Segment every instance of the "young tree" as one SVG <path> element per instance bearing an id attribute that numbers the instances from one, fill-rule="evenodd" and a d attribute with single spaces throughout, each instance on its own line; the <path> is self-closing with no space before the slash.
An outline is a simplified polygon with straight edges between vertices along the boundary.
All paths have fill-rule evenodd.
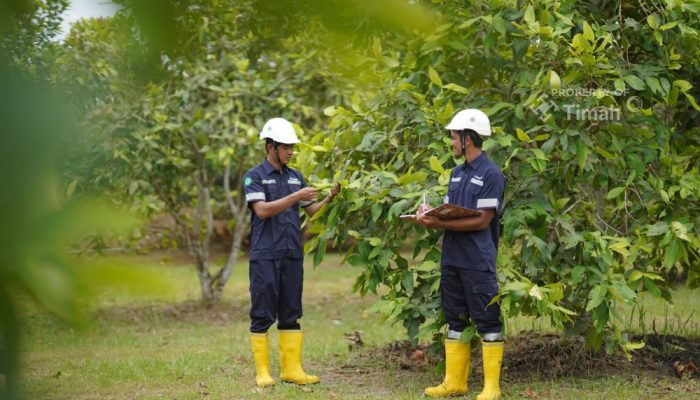
<path id="1" fill-rule="evenodd" d="M 210 2 L 181 15 L 194 38 L 186 44 L 187 52 L 175 52 L 163 55 L 163 71 L 149 83 L 139 83 L 129 55 L 135 39 L 123 28 L 133 26 L 129 9 L 121 10 L 113 19 L 88 21 L 76 26 L 67 39 L 60 67 L 56 69 L 56 79 L 82 89 L 74 92 L 77 106 L 88 112 L 84 122 L 90 132 L 86 147 L 94 147 L 93 158 L 75 165 L 72 173 L 83 191 L 103 191 L 116 188 L 119 198 L 141 212 L 165 211 L 175 220 L 194 262 L 205 304 L 217 303 L 232 272 L 248 229 L 249 213 L 242 190 L 243 173 L 264 156 L 263 144 L 258 142 L 258 132 L 264 121 L 272 116 L 283 116 L 302 125 L 320 120 L 321 105 L 331 101 L 334 90 L 326 82 L 327 73 L 321 57 L 307 50 L 307 44 L 297 38 L 279 39 L 261 48 L 256 37 L 242 30 L 256 14 L 247 6 L 232 7 L 226 2 Z M 231 249 L 224 265 L 213 270 L 210 264 L 210 247 L 216 214 L 225 215 L 233 231 Z"/>
<path id="2" fill-rule="evenodd" d="M 587 335 L 587 344 L 612 350 L 617 343 L 633 349 L 624 335 L 625 321 L 616 313 L 616 303 L 635 303 L 640 292 L 669 299 L 673 270 L 685 269 L 692 285 L 698 282 L 699 225 L 696 198 L 698 191 L 697 93 L 690 82 L 697 82 L 697 50 L 692 43 L 699 27 L 697 6 L 672 3 L 661 9 L 649 4 L 641 9 L 606 5 L 581 7 L 581 3 L 548 1 L 515 6 L 500 1 L 465 5 L 461 2 L 443 2 L 438 6 L 443 18 L 431 34 L 411 39 L 389 35 L 379 36 L 363 66 L 392 74 L 373 90 L 353 96 L 349 107 L 328 108 L 332 137 L 314 136 L 318 144 L 335 149 L 334 153 L 316 152 L 311 156 L 320 173 L 330 165 L 338 165 L 334 179 L 345 179 L 352 190 L 310 229 L 321 233 L 308 247 L 322 249 L 329 238 L 340 244 L 350 237 L 357 239 L 346 260 L 363 268 L 354 288 L 364 294 L 383 285 L 390 289 L 376 308 L 405 326 L 414 340 L 420 329 L 435 333 L 443 324 L 438 309 L 439 236 L 398 220 L 398 215 L 414 210 L 427 192 L 434 205 L 442 199 L 453 160 L 446 149 L 445 124 L 458 108 L 472 107 L 486 110 L 496 128 L 494 138 L 485 142 L 485 151 L 503 167 L 507 180 L 503 235 L 498 261 L 503 283 L 500 301 L 506 317 L 521 314 L 549 318 L 554 325 Z M 408 259 L 400 250 L 403 243 L 417 235 L 416 249 Z M 393 61 L 388 69 L 382 60 Z"/>

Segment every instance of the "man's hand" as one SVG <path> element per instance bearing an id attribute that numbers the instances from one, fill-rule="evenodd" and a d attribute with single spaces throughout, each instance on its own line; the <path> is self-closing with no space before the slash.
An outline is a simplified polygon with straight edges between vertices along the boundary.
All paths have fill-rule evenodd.
<path id="1" fill-rule="evenodd" d="M 306 187 L 294 193 L 297 195 L 298 201 L 306 201 L 315 202 L 319 191 L 315 188 L 311 187 Z"/>
<path id="2" fill-rule="evenodd" d="M 313 188 L 314 194 L 313 199 L 314 203 L 304 208 L 308 215 L 312 216 L 326 204 L 331 202 L 339 192 L 341 188 L 340 184 L 336 183 L 332 188 L 328 196 L 320 202 L 315 202 L 316 196 L 318 194 L 318 190 Z M 307 187 L 296 193 L 301 193 L 301 192 L 311 188 Z"/>
<path id="3" fill-rule="evenodd" d="M 332 188 L 330 192 L 330 193 L 326 199 L 327 203 L 328 202 L 334 201 L 333 200 L 339 192 L 341 188 L 340 183 L 336 183 Z"/>
<path id="4" fill-rule="evenodd" d="M 430 216 L 426 216 L 424 213 L 430 210 L 430 206 L 426 204 L 421 204 L 416 214 L 415 221 L 420 224 L 426 227 L 431 228 L 435 228 L 439 227 L 440 220 L 438 218 Z"/>

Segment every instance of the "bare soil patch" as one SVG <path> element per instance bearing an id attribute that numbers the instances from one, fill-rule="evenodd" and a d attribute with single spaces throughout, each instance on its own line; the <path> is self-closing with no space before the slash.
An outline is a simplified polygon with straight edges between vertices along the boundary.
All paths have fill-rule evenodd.
<path id="1" fill-rule="evenodd" d="M 700 338 L 690 338 L 668 335 L 650 335 L 633 337 L 634 342 L 644 340 L 645 348 L 632 352 L 629 360 L 622 351 L 611 355 L 601 351 L 596 352 L 585 348 L 585 338 L 576 336 L 565 336 L 556 334 L 522 333 L 507 340 L 502 375 L 503 380 L 513 382 L 528 381 L 535 377 L 542 379 L 554 379 L 566 377 L 590 379 L 613 375 L 626 375 L 635 376 L 642 372 L 662 377 L 674 376 L 685 379 L 700 379 Z M 383 348 L 362 350 L 356 357 L 358 361 L 363 358 L 383 360 L 387 365 L 396 366 L 403 370 L 420 371 L 437 367 L 443 358 L 443 354 L 434 352 L 425 343 L 414 346 L 409 341 L 391 342 Z M 483 372 L 480 346 L 473 346 L 471 359 L 472 367 L 470 375 L 476 379 L 481 379 Z"/>

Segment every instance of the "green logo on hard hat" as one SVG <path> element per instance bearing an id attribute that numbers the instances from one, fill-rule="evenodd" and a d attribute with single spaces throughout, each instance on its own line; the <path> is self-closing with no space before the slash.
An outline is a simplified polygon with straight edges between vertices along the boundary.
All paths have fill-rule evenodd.
<path id="1" fill-rule="evenodd" d="M 247 186 L 249 186 L 252 182 L 252 178 L 248 177 L 246 177 L 244 181 L 244 185 Z"/>
<path id="2" fill-rule="evenodd" d="M 470 122 L 475 122 L 475 118 L 473 117 L 471 117 L 470 120 Z"/>

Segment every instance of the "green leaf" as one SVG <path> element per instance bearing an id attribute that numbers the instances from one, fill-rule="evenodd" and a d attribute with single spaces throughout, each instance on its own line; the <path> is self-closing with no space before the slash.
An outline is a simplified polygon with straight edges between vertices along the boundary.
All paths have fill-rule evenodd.
<path id="1" fill-rule="evenodd" d="M 662 90 L 660 82 L 657 78 L 653 77 L 647 77 L 645 80 L 647 84 L 652 91 L 653 92 L 659 94 L 663 94 L 663 90 Z"/>
<path id="2" fill-rule="evenodd" d="M 672 238 L 669 246 L 664 249 L 664 256 L 663 265 L 668 269 L 674 266 L 677 261 L 678 261 L 680 253 L 680 243 L 676 238 Z"/>
<path id="3" fill-rule="evenodd" d="M 649 26 L 653 29 L 657 29 L 658 27 L 658 22 L 657 18 L 655 14 L 654 14 L 647 16 L 647 22 Z"/>
<path id="4" fill-rule="evenodd" d="M 533 285 L 529 291 L 528 292 L 529 296 L 532 297 L 536 298 L 538 300 L 543 300 L 544 296 L 541 288 L 537 285 Z"/>
<path id="5" fill-rule="evenodd" d="M 655 31 L 653 35 L 655 39 L 659 45 L 659 46 L 663 46 L 663 39 L 662 35 L 660 31 Z"/>
<path id="6" fill-rule="evenodd" d="M 576 147 L 576 153 L 577 161 L 579 168 L 579 170 L 583 171 L 586 164 L 587 159 L 589 150 L 583 141 L 579 139 L 577 142 Z"/>
<path id="7" fill-rule="evenodd" d="M 74 193 L 76 189 L 78 181 L 76 180 L 72 180 L 70 184 L 68 186 L 66 191 L 66 195 L 67 197 L 71 197 Z"/>
<path id="8" fill-rule="evenodd" d="M 587 41 L 591 43 L 595 41 L 595 37 L 590 25 L 585 21 L 583 21 L 583 36 Z"/>
<path id="9" fill-rule="evenodd" d="M 430 66 L 429 67 L 429 78 L 432 83 L 439 87 L 442 87 L 443 85 L 442 81 L 440 77 L 436 71 Z"/>
<path id="10" fill-rule="evenodd" d="M 606 159 L 608 160 L 612 160 L 616 158 L 616 157 L 606 150 L 598 146 L 594 146 L 594 151 L 602 156 Z"/>
<path id="11" fill-rule="evenodd" d="M 561 80 L 559 76 L 554 70 L 550 70 L 549 73 L 549 84 L 551 88 L 555 90 L 560 89 L 561 85 Z"/>
<path id="12" fill-rule="evenodd" d="M 362 237 L 362 236 L 359 231 L 353 230 L 348 230 L 347 233 L 350 236 L 356 239 L 361 239 Z"/>
<path id="13" fill-rule="evenodd" d="M 325 108 L 324 109 L 323 111 L 324 115 L 331 117 L 335 115 L 336 115 L 338 108 L 334 106 L 329 106 Z"/>
<path id="14" fill-rule="evenodd" d="M 667 23 L 658 28 L 660 29 L 658 30 L 664 31 L 672 28 L 678 25 L 678 21 L 673 21 L 668 23 Z"/>
<path id="15" fill-rule="evenodd" d="M 498 15 L 493 17 L 492 21 L 492 25 L 497 32 L 501 34 L 506 34 L 509 23 L 499 16 Z"/>
<path id="16" fill-rule="evenodd" d="M 489 116 L 491 116 L 497 113 L 503 109 L 512 109 L 514 104 L 502 102 L 499 102 L 495 104 L 491 108 L 485 111 L 485 113 Z"/>
<path id="17" fill-rule="evenodd" d="M 440 174 L 444 173 L 444 169 L 439 161 L 436 156 L 432 156 L 429 158 L 429 162 L 431 170 Z"/>
<path id="18" fill-rule="evenodd" d="M 672 231 L 677 238 L 690 242 L 691 241 L 689 237 L 688 236 L 688 231 L 685 225 L 677 221 L 672 221 L 671 226 Z"/>
<path id="19" fill-rule="evenodd" d="M 646 86 L 645 85 L 643 80 L 638 77 L 634 75 L 627 75 L 623 77 L 623 78 L 626 83 L 630 85 L 633 89 L 638 90 L 644 90 Z"/>
<path id="20" fill-rule="evenodd" d="M 377 222 L 382 212 L 382 207 L 380 203 L 376 202 L 372 205 L 371 209 L 372 219 L 375 222 Z"/>
<path id="21" fill-rule="evenodd" d="M 536 159 L 541 160 L 547 160 L 547 158 L 543 151 L 542 150 L 538 148 L 535 148 L 531 150 L 535 155 Z"/>
<path id="22" fill-rule="evenodd" d="M 673 86 L 678 87 L 680 91 L 684 93 L 690 90 L 693 86 L 691 83 L 685 80 L 676 80 L 673 82 Z"/>
<path id="23" fill-rule="evenodd" d="M 644 347 L 646 342 L 642 341 L 640 342 L 630 342 L 623 344 L 623 346 L 627 351 L 631 351 L 638 350 Z"/>
<path id="24" fill-rule="evenodd" d="M 624 80 L 620 79 L 615 79 L 614 84 L 615 90 L 621 93 L 624 93 L 625 87 L 625 85 Z"/>
<path id="25" fill-rule="evenodd" d="M 657 298 L 661 297 L 662 293 L 657 284 L 652 280 L 645 277 L 643 280 L 644 287 L 648 293 L 649 292 L 653 296 Z"/>
<path id="26" fill-rule="evenodd" d="M 630 275 L 628 279 L 629 282 L 634 282 L 644 277 L 644 273 L 634 270 Z"/>
<path id="27" fill-rule="evenodd" d="M 606 197 L 609 200 L 613 199 L 619 196 L 626 188 L 624 187 L 616 187 L 611 190 L 608 193 Z"/>
<path id="28" fill-rule="evenodd" d="M 524 21 L 529 25 L 536 23 L 534 10 L 532 6 L 532 5 L 528 5 L 528 6 L 524 14 Z"/>
<path id="29" fill-rule="evenodd" d="M 567 16 L 554 11 L 554 14 L 565 24 L 569 26 L 574 26 L 574 24 L 570 17 Z"/>
<path id="30" fill-rule="evenodd" d="M 660 221 L 653 225 L 647 225 L 647 230 L 646 235 L 649 236 L 656 236 L 664 234 L 668 232 L 669 226 L 666 222 L 662 221 Z"/>
<path id="31" fill-rule="evenodd" d="M 586 307 L 586 311 L 592 310 L 602 303 L 606 296 L 608 289 L 606 285 L 601 284 L 594 287 L 590 292 L 588 298 L 589 299 Z"/>
<path id="32" fill-rule="evenodd" d="M 313 258 L 314 267 L 317 267 L 323 260 L 325 256 L 326 250 L 326 240 L 320 240 L 317 248 Z"/>
<path id="33" fill-rule="evenodd" d="M 460 336 L 459 340 L 463 343 L 470 343 L 472 339 L 476 336 L 477 332 L 475 327 L 472 325 L 470 326 L 469 326 L 464 330 Z"/>
<path id="34" fill-rule="evenodd" d="M 686 97 L 691 104 L 695 110 L 700 111 L 700 107 L 696 102 L 694 97 L 688 93 L 684 93 Z"/>
<path id="35" fill-rule="evenodd" d="M 454 83 L 450 83 L 446 85 L 442 88 L 457 92 L 465 94 L 467 94 L 469 93 L 467 89 L 461 86 Z"/>
<path id="36" fill-rule="evenodd" d="M 355 254 L 353 255 L 352 255 L 347 258 L 347 262 L 351 265 L 355 267 L 364 265 L 364 260 L 359 255 Z"/>
<path id="37" fill-rule="evenodd" d="M 625 284 L 627 283 L 618 283 L 620 284 L 616 284 L 612 287 L 614 287 L 621 298 L 628 302 L 631 302 L 635 300 L 637 296 L 638 295 Z"/>
<path id="38" fill-rule="evenodd" d="M 531 140 L 529 136 L 521 129 L 520 128 L 516 128 L 516 134 L 519 140 L 529 143 Z"/>

